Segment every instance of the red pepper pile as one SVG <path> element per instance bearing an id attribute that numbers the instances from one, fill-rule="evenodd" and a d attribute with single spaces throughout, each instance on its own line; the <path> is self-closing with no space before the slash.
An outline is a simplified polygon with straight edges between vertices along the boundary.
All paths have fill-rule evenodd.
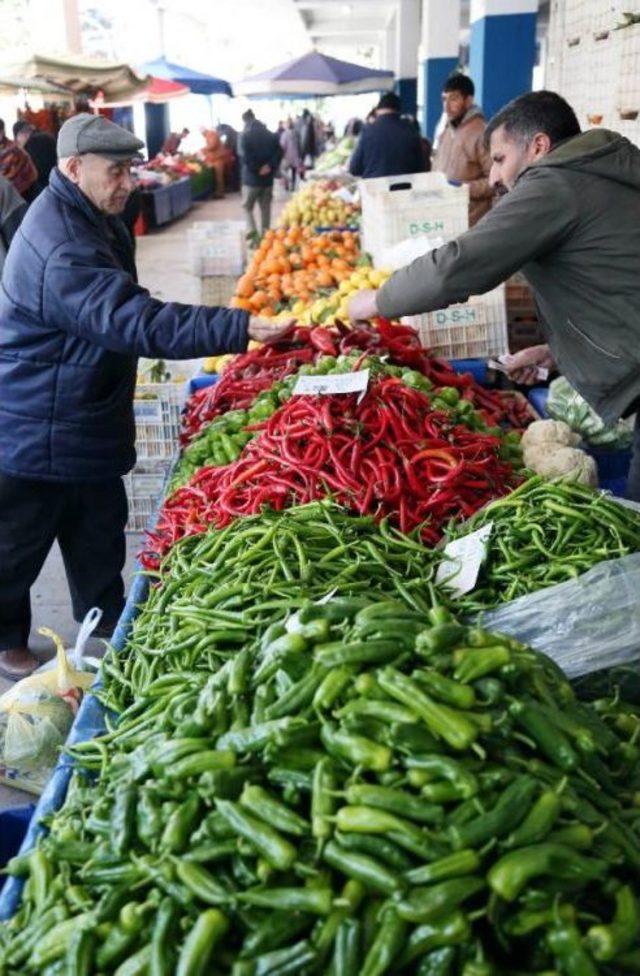
<path id="1" fill-rule="evenodd" d="M 264 346 L 238 357 L 231 362 L 216 385 L 198 391 L 188 401 L 183 418 L 182 445 L 188 444 L 215 417 L 230 410 L 248 408 L 262 390 L 267 389 L 275 382 L 296 371 L 303 364 L 313 362 L 318 356 L 347 354 L 357 349 L 379 356 L 386 356 L 392 364 L 418 370 L 430 379 L 436 387 L 447 386 L 455 387 L 483 413 L 488 424 L 494 426 L 504 423 L 517 429 L 525 428 L 534 417 L 524 414 L 518 403 L 481 387 L 469 373 L 457 374 L 446 361 L 433 357 L 421 346 L 417 333 L 408 326 L 393 325 L 380 317 L 374 325 L 363 325 L 350 329 L 338 322 L 334 327 L 297 328 L 286 341 L 275 346 Z"/>
<path id="2" fill-rule="evenodd" d="M 511 465 L 500 460 L 500 440 L 490 435 L 477 433 L 455 424 L 446 413 L 431 410 L 429 397 L 393 377 L 377 381 L 359 405 L 355 395 L 315 397 L 295 396 L 256 429 L 261 431 L 230 466 L 204 468 L 164 503 L 155 531 L 149 535 L 142 561 L 146 568 L 156 568 L 163 555 L 181 538 L 204 530 L 213 523 L 220 529 L 235 518 L 258 513 L 265 505 L 277 510 L 330 495 L 348 509 L 382 518 L 386 516 L 405 533 L 420 526 L 423 540 L 430 545 L 438 541 L 444 524 L 455 515 L 470 516 L 489 500 L 508 492 L 518 481 Z"/>

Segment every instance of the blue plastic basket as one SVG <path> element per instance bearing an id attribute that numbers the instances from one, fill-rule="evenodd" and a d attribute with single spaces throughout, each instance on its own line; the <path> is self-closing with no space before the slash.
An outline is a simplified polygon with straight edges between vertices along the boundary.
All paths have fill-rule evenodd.
<path id="1" fill-rule="evenodd" d="M 207 388 L 216 384 L 221 376 L 217 373 L 208 373 L 200 372 L 189 380 L 188 388 L 188 392 L 190 395 L 204 388 Z"/>
<path id="2" fill-rule="evenodd" d="M 482 359 L 452 359 L 450 362 L 453 369 L 458 373 L 470 373 L 477 382 L 482 385 L 486 384 L 487 380 L 488 368 L 486 360 Z"/>
<path id="3" fill-rule="evenodd" d="M 546 387 L 536 387 L 529 391 L 528 397 L 529 401 L 535 409 L 541 418 L 548 418 L 548 415 L 546 407 L 549 395 L 549 389 Z"/>

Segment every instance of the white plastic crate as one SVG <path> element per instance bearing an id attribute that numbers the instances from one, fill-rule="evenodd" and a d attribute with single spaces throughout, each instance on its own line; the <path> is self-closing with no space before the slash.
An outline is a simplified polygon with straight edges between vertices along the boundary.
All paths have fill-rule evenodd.
<path id="1" fill-rule="evenodd" d="M 189 257 L 192 273 L 199 276 L 239 276 L 243 272 L 246 261 L 246 229 L 244 221 L 206 221 L 196 222 L 188 231 L 188 239 Z"/>
<path id="2" fill-rule="evenodd" d="M 451 187 L 443 173 L 420 173 L 364 180 L 359 183 L 362 208 L 362 241 L 364 250 L 372 255 L 375 264 L 381 264 L 385 253 L 390 247 L 408 239 L 439 237 L 446 241 L 453 239 L 468 229 L 468 187 L 464 185 L 460 187 Z"/>
<path id="3" fill-rule="evenodd" d="M 159 383 L 141 384 L 136 387 L 134 398 L 134 415 L 136 423 L 136 447 L 138 462 L 143 463 L 148 462 L 169 461 L 176 452 L 180 427 L 180 416 L 185 394 L 184 382 Z"/>
<path id="4" fill-rule="evenodd" d="M 152 468 L 136 467 L 123 478 L 128 502 L 129 512 L 126 531 L 131 532 L 142 532 L 149 527 L 150 521 L 156 510 L 163 493 L 170 466 L 166 464 Z"/>
<path id="5" fill-rule="evenodd" d="M 234 294 L 237 282 L 236 276 L 222 275 L 208 275 L 201 277 L 201 294 L 200 299 L 202 304 L 210 306 L 227 306 Z"/>
<path id="6" fill-rule="evenodd" d="M 508 341 L 505 286 L 501 286 L 482 296 L 473 296 L 465 303 L 453 305 L 445 309 L 420 315 L 403 317 L 401 321 L 417 330 L 422 344 L 435 354 L 450 359 L 483 358 L 499 356 L 508 351 Z"/>
<path id="7" fill-rule="evenodd" d="M 619 115 L 623 116 L 634 112 L 640 112 L 640 25 L 635 25 L 615 32 L 619 45 L 620 53 L 617 98 L 617 108 Z"/>

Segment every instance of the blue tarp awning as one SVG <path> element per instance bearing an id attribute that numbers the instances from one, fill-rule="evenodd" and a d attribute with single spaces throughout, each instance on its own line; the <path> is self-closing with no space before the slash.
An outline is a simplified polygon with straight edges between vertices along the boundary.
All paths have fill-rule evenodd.
<path id="1" fill-rule="evenodd" d="M 178 82 L 187 86 L 192 93 L 205 95 L 220 94 L 233 95 L 232 88 L 228 81 L 167 61 L 163 56 L 154 60 L 145 63 L 141 68 L 144 72 L 153 76 Z"/>
<path id="2" fill-rule="evenodd" d="M 380 70 L 344 61 L 313 51 L 305 55 L 261 73 L 245 78 L 235 86 L 236 93 L 247 95 L 299 96 L 304 97 L 360 93 L 387 90 L 393 87 L 394 72 Z"/>

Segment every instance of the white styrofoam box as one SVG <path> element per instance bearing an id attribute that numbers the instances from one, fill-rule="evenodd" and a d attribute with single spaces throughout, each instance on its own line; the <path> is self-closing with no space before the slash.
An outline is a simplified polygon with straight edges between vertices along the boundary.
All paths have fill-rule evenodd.
<path id="1" fill-rule="evenodd" d="M 499 356 L 508 351 L 508 339 L 506 305 L 506 290 L 504 284 L 482 296 L 473 296 L 465 303 L 453 305 L 445 309 L 419 315 L 403 317 L 401 321 L 417 330 L 422 344 L 435 354 L 451 359 L 482 358 Z"/>
<path id="2" fill-rule="evenodd" d="M 589 32 L 590 16 L 590 10 L 588 0 L 565 0 L 564 21 L 564 35 L 567 40 L 572 40 L 579 37 L 582 37 Z"/>
<path id="3" fill-rule="evenodd" d="M 580 46 L 581 65 L 579 69 L 582 98 L 586 96 L 587 114 L 593 116 L 603 116 L 602 121 L 594 124 L 604 124 L 604 118 L 609 119 L 615 111 L 617 87 L 620 67 L 620 46 L 619 32 L 612 31 L 597 39 L 593 36 L 588 37 Z M 584 76 L 588 71 L 588 77 Z"/>
<path id="4" fill-rule="evenodd" d="M 243 221 L 226 220 L 228 221 L 206 221 L 196 222 L 188 231 L 188 243 L 191 271 L 198 276 L 213 275 L 232 275 L 239 276 L 243 272 L 246 260 L 246 228 Z"/>
<path id="5" fill-rule="evenodd" d="M 443 173 L 418 173 L 389 177 L 385 177 L 360 181 L 360 192 L 362 211 L 362 237 L 363 249 L 371 254 L 375 263 L 381 265 L 383 253 L 392 246 L 408 239 L 422 237 L 440 237 L 447 241 L 457 237 L 468 228 L 468 187 L 464 185 L 459 187 L 451 186 Z"/>
<path id="6" fill-rule="evenodd" d="M 130 472 L 123 477 L 129 510 L 126 531 L 131 532 L 142 532 L 149 527 L 150 521 L 156 510 L 164 491 L 170 468 L 169 462 L 162 465 L 150 466 L 138 465 Z"/>
<path id="7" fill-rule="evenodd" d="M 171 460 L 176 451 L 180 427 L 181 411 L 185 395 L 185 384 L 181 382 L 139 384 L 136 388 L 133 403 L 136 426 L 136 450 L 139 463 Z"/>

